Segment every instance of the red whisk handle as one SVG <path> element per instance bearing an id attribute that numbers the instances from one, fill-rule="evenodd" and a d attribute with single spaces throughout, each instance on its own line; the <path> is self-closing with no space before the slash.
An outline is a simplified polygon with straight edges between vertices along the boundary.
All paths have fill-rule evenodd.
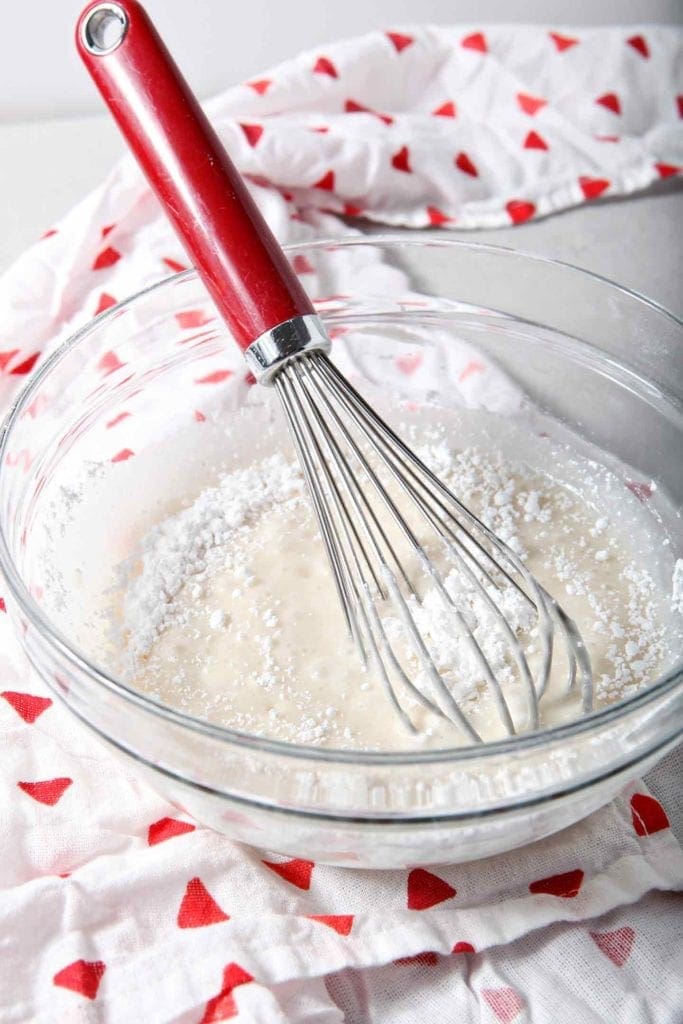
<path id="1" fill-rule="evenodd" d="M 257 338 L 283 322 L 315 313 L 312 304 L 248 191 L 242 179 L 146 13 L 137 0 L 117 0 L 113 3 L 92 3 L 81 13 L 76 30 L 76 45 L 81 56 L 219 310 L 244 350 Z"/>

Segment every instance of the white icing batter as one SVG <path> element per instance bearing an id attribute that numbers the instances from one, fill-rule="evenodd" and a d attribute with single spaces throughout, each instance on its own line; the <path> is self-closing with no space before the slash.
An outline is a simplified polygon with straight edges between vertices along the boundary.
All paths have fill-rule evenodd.
<path id="1" fill-rule="evenodd" d="M 126 565 L 117 627 L 125 641 L 125 677 L 138 689 L 189 714 L 244 731 L 296 743 L 358 749 L 403 749 L 460 745 L 459 730 L 409 699 L 404 704 L 422 731 L 418 737 L 408 734 L 390 707 L 373 670 L 364 671 L 346 631 L 298 464 L 288 453 L 278 452 L 229 472 L 180 511 L 163 519 L 145 534 L 133 565 Z M 587 493 L 603 497 L 610 487 L 593 485 L 605 471 L 567 451 L 561 466 L 555 449 L 553 475 L 507 459 L 492 443 L 455 450 L 448 438 L 459 434 L 446 418 L 440 425 L 425 423 L 413 427 L 412 445 L 454 492 L 524 559 L 530 569 L 578 623 L 592 659 L 598 707 L 619 699 L 656 676 L 667 650 L 663 594 L 641 553 L 653 544 L 647 535 L 624 537 L 616 505 L 590 503 Z M 488 740 L 506 735 L 490 697 L 472 667 L 435 592 L 426 586 L 412 602 L 414 617 L 438 667 L 477 730 Z M 516 723 L 525 720 L 524 692 L 483 618 L 474 630 L 505 689 Z M 544 726 L 572 718 L 579 712 L 577 696 L 565 692 L 566 663 L 559 657 L 542 708 Z M 506 615 L 534 659 L 534 625 L 524 604 L 507 601 Z M 401 646 L 401 628 L 393 611 L 384 609 L 387 632 Z M 458 576 L 440 562 L 450 593 L 462 602 Z M 404 651 L 409 676 L 427 689 L 414 656 Z"/>

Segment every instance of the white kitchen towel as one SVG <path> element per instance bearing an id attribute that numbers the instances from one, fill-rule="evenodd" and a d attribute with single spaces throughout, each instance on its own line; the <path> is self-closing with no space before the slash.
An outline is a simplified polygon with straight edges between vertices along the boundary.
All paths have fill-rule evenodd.
<path id="1" fill-rule="evenodd" d="M 186 819 L 83 733 L 30 672 L 0 609 L 1 726 L 0 851 L 0 1021 L 206 1024 L 231 1018 L 263 1022 L 408 1022 L 416 1019 L 569 1024 L 620 1019 L 668 1024 L 676 1019 L 676 933 L 672 896 L 654 895 L 683 886 L 683 855 L 669 827 L 667 809 L 639 782 L 611 805 L 563 833 L 518 852 L 474 864 L 375 873 L 339 869 L 247 850 Z M 516 222 L 603 195 L 623 194 L 678 172 L 683 162 L 682 34 L 663 28 L 596 29 L 473 27 L 397 29 L 334 45 L 300 57 L 212 101 L 209 110 L 281 242 L 301 241 L 350 230 L 324 210 L 400 225 L 487 226 Z M 4 406 L 41 357 L 96 313 L 184 264 L 186 260 L 131 161 L 126 159 L 105 184 L 48 232 L 0 281 L 0 403 Z M 298 263 L 305 284 L 311 269 Z"/>

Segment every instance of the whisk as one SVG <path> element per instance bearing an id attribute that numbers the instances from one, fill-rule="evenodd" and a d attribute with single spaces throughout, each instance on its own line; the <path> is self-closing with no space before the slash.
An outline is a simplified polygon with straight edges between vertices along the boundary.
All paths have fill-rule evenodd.
<path id="1" fill-rule="evenodd" d="M 303 470 L 345 620 L 363 664 L 376 672 L 391 705 L 408 731 L 417 732 L 414 709 L 419 705 L 456 726 L 470 742 L 481 741 L 462 696 L 438 664 L 414 613 L 427 580 L 467 654 L 479 690 L 487 694 L 507 734 L 540 727 L 540 705 L 560 646 L 568 690 L 579 688 L 582 712 L 591 710 L 593 697 L 590 659 L 575 624 L 526 567 L 521 559 L 467 508 L 381 418 L 335 366 L 328 355 L 331 345 L 325 327 L 219 140 L 141 5 L 133 0 L 88 5 L 79 18 L 76 34 L 78 50 L 246 359 L 256 380 L 276 390 Z M 530 610 L 537 648 L 532 656 L 511 623 L 508 610 L 511 596 Z M 481 632 L 494 633 L 506 665 L 505 684 L 484 649 Z M 525 714 L 513 717 L 508 696 L 513 686 L 524 695 Z"/>

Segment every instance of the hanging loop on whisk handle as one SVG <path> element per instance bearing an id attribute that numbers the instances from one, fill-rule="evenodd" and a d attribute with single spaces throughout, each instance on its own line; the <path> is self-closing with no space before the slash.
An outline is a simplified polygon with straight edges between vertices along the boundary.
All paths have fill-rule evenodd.
<path id="1" fill-rule="evenodd" d="M 218 308 L 242 348 L 246 350 L 251 343 L 285 321 L 314 314 L 313 306 L 222 144 L 142 6 L 134 0 L 119 0 L 115 2 L 90 4 L 77 20 L 76 41 L 78 51 Z"/>

